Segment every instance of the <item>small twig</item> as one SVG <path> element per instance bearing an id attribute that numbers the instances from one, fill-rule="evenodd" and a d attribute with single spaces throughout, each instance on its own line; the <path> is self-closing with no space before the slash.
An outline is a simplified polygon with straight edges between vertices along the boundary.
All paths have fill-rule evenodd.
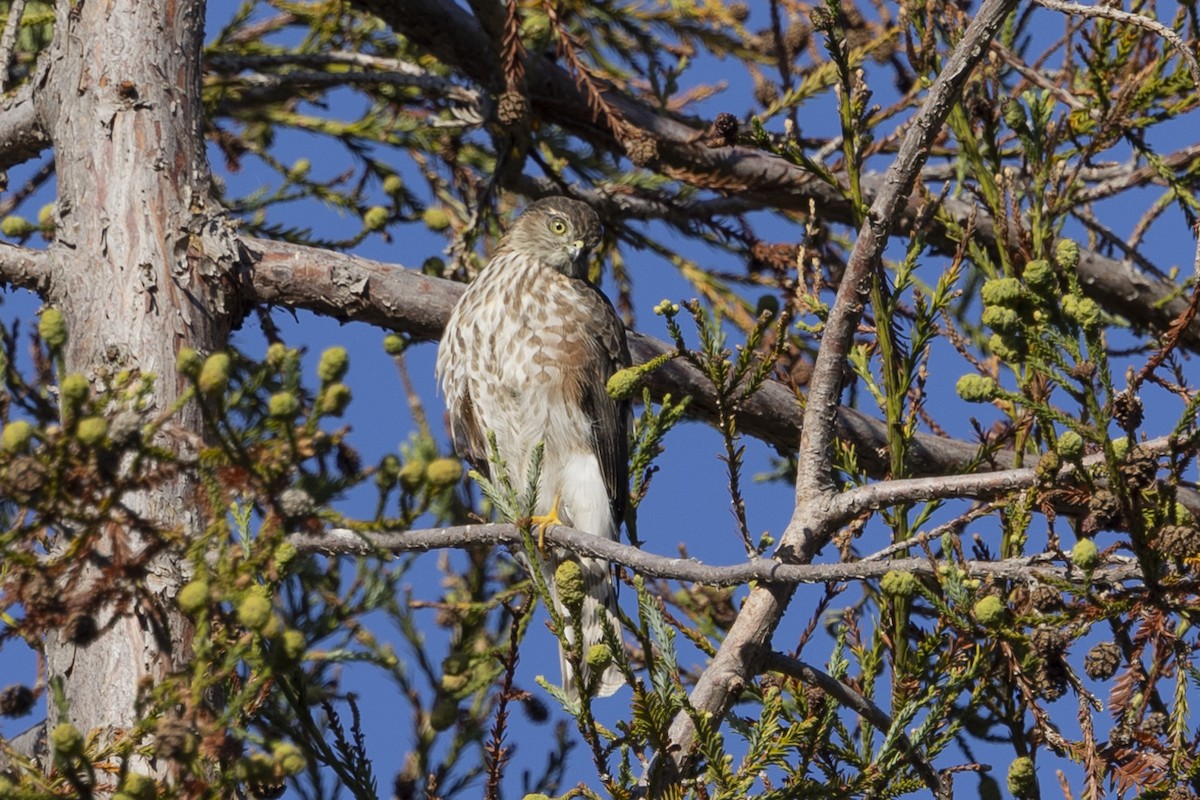
<path id="1" fill-rule="evenodd" d="M 55 162 L 53 157 L 49 157 L 37 168 L 36 172 L 23 182 L 21 186 L 0 200 L 0 217 L 7 216 L 13 212 L 22 203 L 45 185 L 48 180 L 55 175 Z"/>
<path id="2" fill-rule="evenodd" d="M 1128 163 L 1098 168 L 1083 169 L 1078 172 L 1081 179 L 1088 182 L 1099 182 L 1094 187 L 1082 191 L 1076 197 L 1077 202 L 1084 204 L 1104 199 L 1118 194 L 1128 189 L 1152 183 L 1162 185 L 1164 184 L 1155 165 L 1144 164 L 1139 166 L 1136 160 L 1132 160 Z M 1200 144 L 1192 144 L 1160 157 L 1163 165 L 1172 169 L 1185 172 L 1191 169 L 1194 163 L 1200 156 Z"/>
<path id="3" fill-rule="evenodd" d="M 896 542 L 863 558 L 862 561 L 886 561 L 890 563 L 892 558 L 895 554 L 904 552 L 914 547 L 923 546 L 942 537 L 948 533 L 960 533 L 965 526 L 976 519 L 989 515 L 995 510 L 992 504 L 978 504 L 965 513 L 948 522 L 926 531 L 922 531 L 902 541 Z"/>
<path id="4" fill-rule="evenodd" d="M 1149 17 L 1109 6 L 1088 6 L 1062 0 L 1035 0 L 1039 5 L 1052 10 L 1089 17 L 1100 17 L 1137 26 L 1150 31 L 1166 40 L 1184 60 L 1191 74 L 1194 85 L 1200 91 L 1200 63 L 1191 52 L 1188 43 L 1170 28 Z"/>
<path id="5" fill-rule="evenodd" d="M 1008 67 L 1013 69 L 1032 84 L 1049 92 L 1068 107 L 1074 110 L 1086 110 L 1086 104 L 1069 91 L 1049 80 L 1045 73 L 1034 68 L 1027 66 L 1021 58 L 999 42 L 993 41 L 989 44 L 991 49 Z"/>
<path id="6" fill-rule="evenodd" d="M 7 91 L 9 85 L 10 69 L 17 33 L 27 0 L 12 0 L 3 32 L 0 36 L 0 92 Z"/>
<path id="7" fill-rule="evenodd" d="M 1200 223 L 1193 227 L 1197 244 L 1194 253 L 1194 267 L 1192 292 L 1187 306 L 1172 323 L 1165 335 L 1161 348 L 1154 353 L 1137 373 L 1135 379 L 1131 382 L 1130 389 L 1134 391 L 1157 370 L 1180 344 L 1185 332 L 1200 311 Z"/>
<path id="8" fill-rule="evenodd" d="M 420 433 L 423 437 L 431 439 L 433 435 L 428 420 L 422 400 L 413 382 L 407 364 L 405 353 L 401 352 L 393 356 L 408 404 L 410 414 Z"/>
<path id="9" fill-rule="evenodd" d="M 879 731 L 886 733 L 892 728 L 892 718 L 869 699 L 827 673 L 799 660 L 780 653 L 771 653 L 766 660 L 766 667 L 794 677 L 807 684 L 817 686 L 840 704 L 856 712 Z M 929 787 L 937 793 L 941 788 L 941 779 L 930 763 L 902 732 L 897 738 L 901 748 L 911 760 L 914 767 Z"/>
<path id="10" fill-rule="evenodd" d="M 485 800 L 498 800 L 501 796 L 500 784 L 504 768 L 511 756 L 511 750 L 504 745 L 507 727 L 508 711 L 508 703 L 518 695 L 514 688 L 515 671 L 519 658 L 521 619 L 531 609 L 528 604 L 515 611 L 506 601 L 505 606 L 511 616 L 509 646 L 506 654 L 500 657 L 504 668 L 502 686 L 498 696 L 493 725 L 488 739 L 484 745 L 484 754 L 487 773 L 484 795 Z"/>

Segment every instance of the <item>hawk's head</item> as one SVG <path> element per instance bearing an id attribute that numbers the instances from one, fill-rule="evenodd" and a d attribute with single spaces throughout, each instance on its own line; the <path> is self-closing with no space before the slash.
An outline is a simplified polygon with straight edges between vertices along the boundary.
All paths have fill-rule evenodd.
<path id="1" fill-rule="evenodd" d="M 535 257 L 545 265 L 575 278 L 585 278 L 587 254 L 599 243 L 601 229 L 598 215 L 585 203 L 560 196 L 552 196 L 540 200 L 530 205 L 515 223 L 508 235 L 508 244 L 516 251 Z"/>

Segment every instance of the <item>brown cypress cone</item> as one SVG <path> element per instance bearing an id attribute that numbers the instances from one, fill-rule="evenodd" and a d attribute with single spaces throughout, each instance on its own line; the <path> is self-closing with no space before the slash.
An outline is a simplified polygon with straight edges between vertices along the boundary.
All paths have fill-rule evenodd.
<path id="1" fill-rule="evenodd" d="M 497 101 L 497 118 L 501 125 L 510 127 L 522 121 L 529 114 L 529 106 L 527 98 L 521 93 L 513 90 L 508 90 L 501 94 Z"/>
<path id="2" fill-rule="evenodd" d="M 1084 658 L 1084 672 L 1091 678 L 1098 680 L 1106 680 L 1115 674 L 1123 660 L 1122 654 L 1119 647 L 1113 642 L 1101 642 L 1092 647 Z"/>
<path id="3" fill-rule="evenodd" d="M 1114 728 L 1110 735 L 1110 745 L 1121 748 L 1128 747 L 1133 741 L 1132 733 L 1128 727 L 1122 724 Z"/>
<path id="4" fill-rule="evenodd" d="M 12 718 L 24 716 L 32 710 L 35 698 L 33 692 L 26 685 L 16 684 L 7 687 L 0 692 L 0 716 Z"/>
<path id="5" fill-rule="evenodd" d="M 1031 602 L 1036 609 L 1042 612 L 1051 612 L 1061 609 L 1063 605 L 1063 597 L 1060 589 L 1043 583 L 1039 583 L 1033 587 L 1030 593 Z"/>
<path id="6" fill-rule="evenodd" d="M 1131 486 L 1139 488 L 1145 488 L 1150 486 L 1154 483 L 1158 469 L 1158 462 L 1154 455 L 1149 452 L 1144 448 L 1139 447 L 1134 449 L 1130 454 L 1125 464 L 1121 465 L 1120 472 Z"/>
<path id="7" fill-rule="evenodd" d="M 1183 558 L 1195 555 L 1200 551 L 1200 528 L 1186 525 L 1168 525 L 1161 528 L 1153 543 L 1153 547 L 1162 555 L 1174 558 Z"/>
<path id="8" fill-rule="evenodd" d="M 1141 731 L 1153 736 L 1159 736 L 1166 732 L 1169 719 L 1167 715 L 1161 711 L 1152 711 L 1145 716 L 1140 726 Z"/>
<path id="9" fill-rule="evenodd" d="M 1113 398 L 1113 416 L 1120 426 L 1127 431 L 1135 429 L 1140 426 L 1143 420 L 1143 403 L 1137 395 L 1128 389 L 1118 392 Z"/>
<path id="10" fill-rule="evenodd" d="M 1056 700 L 1065 694 L 1068 682 L 1067 668 L 1064 660 L 1061 655 L 1056 655 L 1041 663 L 1035 676 L 1035 688 L 1040 696 L 1051 701 Z"/>
<path id="11" fill-rule="evenodd" d="M 1106 490 L 1100 489 L 1088 501 L 1088 512 L 1097 529 L 1109 528 L 1118 522 L 1121 517 L 1119 501 L 1114 494 Z"/>
<path id="12" fill-rule="evenodd" d="M 631 161 L 638 166 L 647 166 L 658 159 L 658 149 L 657 142 L 650 136 L 641 135 L 631 139 L 625 142 L 626 151 Z"/>

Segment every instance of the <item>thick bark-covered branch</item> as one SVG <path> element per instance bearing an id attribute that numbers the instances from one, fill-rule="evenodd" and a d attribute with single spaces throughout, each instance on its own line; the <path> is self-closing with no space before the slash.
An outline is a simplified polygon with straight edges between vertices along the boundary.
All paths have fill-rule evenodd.
<path id="1" fill-rule="evenodd" d="M 398 266 L 318 249 L 261 239 L 243 239 L 246 257 L 242 283 L 245 301 L 306 309 L 341 320 L 360 321 L 430 340 L 437 340 L 463 285 L 427 276 Z M 738 429 L 787 453 L 794 452 L 801 434 L 801 408 L 793 391 L 782 383 L 771 381 L 739 407 Z M 655 398 L 693 396 L 689 414 L 707 423 L 716 420 L 716 400 L 712 385 L 698 369 L 680 360 L 675 360 L 648 374 L 646 382 Z M 978 447 L 972 443 L 918 433 L 911 447 L 910 475 L 943 475 L 961 470 L 978 456 Z M 837 436 L 858 445 L 859 462 L 874 475 L 882 475 L 887 468 L 883 453 L 887 432 L 882 422 L 844 406 L 836 411 Z M 636 363 L 643 363 L 674 347 L 654 338 L 630 332 L 630 346 Z M 996 468 L 1011 466 L 1012 453 L 1000 452 L 992 460 Z"/>
<path id="2" fill-rule="evenodd" d="M 878 579 L 892 569 L 928 577 L 937 576 L 941 562 L 925 558 L 867 560 L 829 564 L 791 564 L 772 558 L 760 558 L 733 565 L 708 565 L 694 559 L 657 555 L 619 542 L 563 526 L 552 526 L 546 530 L 546 542 L 580 556 L 599 558 L 626 567 L 640 575 L 717 586 L 737 586 L 752 583 L 790 585 Z M 350 555 L 359 556 L 383 553 L 421 552 L 439 549 L 505 545 L 521 547 L 522 529 L 510 524 L 493 523 L 417 530 L 356 531 L 339 527 L 318 534 L 294 533 L 287 540 L 302 554 Z M 1085 589 L 1089 586 L 1141 581 L 1143 577 L 1135 560 L 1114 559 L 1087 575 L 1069 564 L 1056 563 L 1049 554 L 994 561 L 971 560 L 958 564 L 968 575 L 1018 581 L 1038 579 Z"/>
<path id="3" fill-rule="evenodd" d="M 35 80 L 21 88 L 10 97 L 0 100 L 0 170 L 6 169 L 31 159 L 51 144 L 33 98 L 33 87 L 37 82 L 37 75 Z"/>
<path id="4" fill-rule="evenodd" d="M 51 263 L 52 259 L 48 251 L 21 247 L 0 242 L 0 284 L 7 284 L 11 286 L 31 290 L 43 296 L 49 288 L 52 275 Z"/>
<path id="5" fill-rule="evenodd" d="M 326 250 L 264 239 L 242 239 L 246 255 L 242 285 L 244 298 L 249 302 L 308 310 L 343 321 L 359 321 L 410 334 L 418 339 L 437 340 L 448 317 L 464 286 L 449 281 L 434 278 L 397 266 Z"/>

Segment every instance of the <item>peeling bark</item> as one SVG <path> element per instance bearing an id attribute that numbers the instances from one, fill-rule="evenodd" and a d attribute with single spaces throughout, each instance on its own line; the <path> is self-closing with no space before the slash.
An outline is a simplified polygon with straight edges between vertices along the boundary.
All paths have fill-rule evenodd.
<path id="1" fill-rule="evenodd" d="M 58 186 L 56 239 L 48 254 L 54 268 L 39 285 L 46 300 L 64 313 L 70 337 L 64 353 L 68 370 L 86 375 L 97 388 L 121 371 L 157 376 L 151 412 L 160 412 L 178 399 L 184 387 L 173 366 L 183 345 L 206 351 L 224 346 L 236 309 L 221 273 L 236 262 L 232 236 L 223 236 L 219 216 L 206 217 L 209 172 L 201 136 L 200 72 L 204 6 L 196 0 L 165 4 L 114 0 L 107 3 L 60 3 L 44 82 L 33 95 L 41 123 L 54 145 Z M 128 611 L 108 602 L 91 610 L 100 633 L 88 644 L 71 643 L 61 630 L 48 630 L 45 643 L 47 677 L 62 681 L 69 707 L 66 716 L 83 734 L 98 730 L 107 741 L 138 720 L 138 702 L 147 687 L 187 662 L 192 627 L 173 605 L 184 572 L 178 554 L 163 549 L 142 573 L 129 572 L 123 579 Z M 193 478 L 184 475 L 153 490 L 126 499 L 131 509 L 157 529 L 195 531 L 201 520 Z M 133 556 L 157 544 L 150 535 L 134 530 L 106 530 L 78 592 L 97 579 L 100 564 Z M 176 420 L 185 430 L 199 431 L 197 409 L 185 408 Z M 155 764 L 134 762 L 139 771 L 162 773 Z M 51 703 L 51 724 L 59 721 Z"/>

